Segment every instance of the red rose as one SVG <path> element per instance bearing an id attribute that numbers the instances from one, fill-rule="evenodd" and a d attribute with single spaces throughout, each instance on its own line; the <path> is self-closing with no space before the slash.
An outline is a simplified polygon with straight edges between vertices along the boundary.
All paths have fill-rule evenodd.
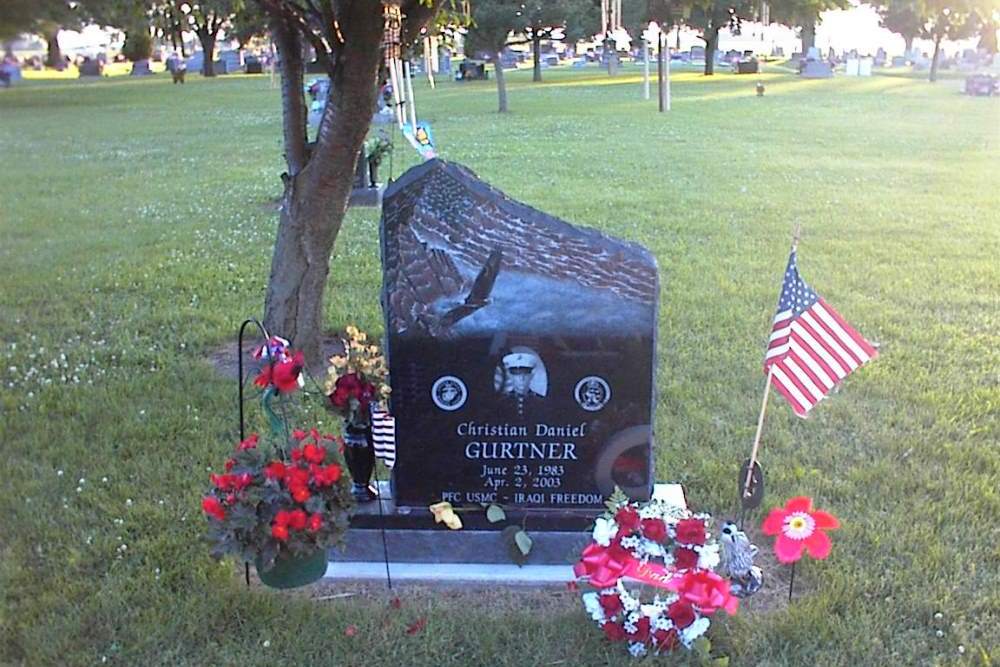
<path id="1" fill-rule="evenodd" d="M 299 503 L 304 503 L 310 499 L 311 494 L 307 486 L 301 485 L 295 485 L 289 489 L 294 500 Z"/>
<path id="2" fill-rule="evenodd" d="M 288 527 L 294 530 L 301 530 L 306 527 L 307 519 L 306 513 L 302 509 L 297 509 L 290 512 L 289 514 Z"/>
<path id="3" fill-rule="evenodd" d="M 605 594 L 599 596 L 599 601 L 604 611 L 607 616 L 612 616 L 623 609 L 619 594 Z"/>
<path id="4" fill-rule="evenodd" d="M 653 633 L 654 642 L 657 648 L 661 652 L 666 652 L 671 651 L 676 648 L 679 642 L 676 630 L 672 629 L 668 630 L 659 629 Z"/>
<path id="5" fill-rule="evenodd" d="M 342 376 L 335 382 L 335 389 L 344 389 L 347 394 L 352 395 L 359 389 L 361 382 L 357 374 L 352 372 Z"/>
<path id="6" fill-rule="evenodd" d="M 633 641 L 640 642 L 644 642 L 649 638 L 650 630 L 650 619 L 646 616 L 642 616 L 636 624 L 636 631 L 628 634 L 628 638 Z"/>
<path id="7" fill-rule="evenodd" d="M 280 461 L 273 461 L 264 468 L 264 473 L 267 478 L 273 480 L 279 480 L 284 478 L 286 473 L 286 466 Z"/>
<path id="8" fill-rule="evenodd" d="M 641 529 L 644 537 L 655 542 L 663 542 L 667 536 L 666 524 L 661 519 L 643 519 L 641 522 Z"/>
<path id="9" fill-rule="evenodd" d="M 697 545 L 701 545 L 705 543 L 705 525 L 703 521 L 699 519 L 685 519 L 678 522 L 676 528 L 676 540 L 684 544 Z"/>
<path id="10" fill-rule="evenodd" d="M 225 511 L 220 501 L 216 498 L 212 496 L 203 497 L 202 504 L 202 508 L 204 513 L 221 521 L 225 519 L 226 515 Z"/>
<path id="11" fill-rule="evenodd" d="M 339 409 L 344 409 L 348 405 L 349 393 L 344 387 L 337 387 L 333 393 L 328 396 L 333 406 Z"/>
<path id="12" fill-rule="evenodd" d="M 683 600 L 678 600 L 667 607 L 667 613 L 670 618 L 678 629 L 684 629 L 693 623 L 696 619 L 696 615 L 692 605 Z"/>
<path id="13" fill-rule="evenodd" d="M 618 525 L 625 533 L 629 533 L 639 528 L 640 524 L 640 519 L 636 510 L 629 506 L 618 510 L 615 516 L 615 521 Z"/>
<path id="14" fill-rule="evenodd" d="M 303 455 L 306 461 L 311 463 L 318 464 L 322 463 L 326 455 L 326 450 L 322 446 L 311 444 L 307 444 L 303 449 Z"/>
<path id="15" fill-rule="evenodd" d="M 290 518 L 290 512 L 283 510 L 279 510 L 275 516 L 273 523 L 273 525 L 286 526 L 288 525 Z"/>
<path id="16" fill-rule="evenodd" d="M 317 532 L 322 528 L 323 522 L 322 516 L 317 513 L 309 516 L 307 523 L 307 529 L 311 532 Z"/>
<path id="17" fill-rule="evenodd" d="M 288 540 L 289 534 L 288 528 L 283 525 L 274 524 L 276 525 L 272 525 L 271 532 L 271 536 L 278 540 L 283 542 Z"/>
<path id="18" fill-rule="evenodd" d="M 674 550 L 675 567 L 679 570 L 691 569 L 697 567 L 698 555 L 694 550 L 687 548 L 681 547 Z"/>
<path id="19" fill-rule="evenodd" d="M 611 621 L 603 623 L 602 628 L 608 641 L 621 641 L 625 639 L 627 635 L 623 627 L 620 625 Z"/>

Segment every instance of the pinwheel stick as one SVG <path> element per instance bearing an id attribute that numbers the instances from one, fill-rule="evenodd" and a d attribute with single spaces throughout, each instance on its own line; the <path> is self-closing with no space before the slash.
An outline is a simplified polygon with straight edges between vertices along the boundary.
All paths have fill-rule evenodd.
<path id="1" fill-rule="evenodd" d="M 796 562 L 793 562 L 791 566 L 791 574 L 789 583 L 788 600 L 791 603 L 793 592 L 795 574 Z"/>

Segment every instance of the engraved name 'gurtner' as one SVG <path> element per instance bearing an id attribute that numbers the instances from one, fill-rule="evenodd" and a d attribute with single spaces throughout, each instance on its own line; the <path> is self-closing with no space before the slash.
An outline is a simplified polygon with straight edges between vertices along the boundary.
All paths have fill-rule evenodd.
<path id="1" fill-rule="evenodd" d="M 577 460 L 576 442 L 538 442 L 526 440 L 489 440 L 469 441 L 465 447 L 465 456 L 469 459 L 542 459 Z M 458 425 L 456 432 L 459 436 L 469 437 L 508 438 L 578 438 L 586 436 L 587 423 L 558 425 L 538 423 L 532 427 L 505 423 L 500 424 L 480 423 L 469 421 Z"/>

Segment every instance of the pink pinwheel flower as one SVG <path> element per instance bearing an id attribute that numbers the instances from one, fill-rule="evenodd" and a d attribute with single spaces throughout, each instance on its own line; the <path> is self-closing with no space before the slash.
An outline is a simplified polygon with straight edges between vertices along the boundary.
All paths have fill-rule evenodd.
<path id="1" fill-rule="evenodd" d="M 812 498 L 800 496 L 789 499 L 784 508 L 774 508 L 762 523 L 762 530 L 765 535 L 776 536 L 774 547 L 775 554 L 780 562 L 786 564 L 797 562 L 802 556 L 804 549 L 812 559 L 826 559 L 831 551 L 831 540 L 825 531 L 838 528 L 840 524 L 834 516 L 826 512 L 812 509 Z"/>

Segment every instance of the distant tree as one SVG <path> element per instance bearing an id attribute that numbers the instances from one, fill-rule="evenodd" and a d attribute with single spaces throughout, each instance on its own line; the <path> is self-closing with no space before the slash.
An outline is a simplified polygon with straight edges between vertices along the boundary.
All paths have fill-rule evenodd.
<path id="1" fill-rule="evenodd" d="M 171 11 L 179 12 L 187 26 L 188 30 L 195 32 L 202 47 L 203 54 L 202 75 L 206 77 L 215 77 L 214 62 L 214 52 L 219 33 L 224 29 L 228 29 L 234 17 L 242 8 L 244 4 L 243 0 L 202 0 L 195 2 L 188 2 L 184 0 L 169 0 L 165 4 L 173 4 Z"/>
<path id="2" fill-rule="evenodd" d="M 713 75 L 715 55 L 718 47 L 719 34 L 722 29 L 728 28 L 735 33 L 739 33 L 742 21 L 754 18 L 758 3 L 753 0 L 692 0 L 686 24 L 700 32 L 700 37 L 705 43 L 705 75 Z"/>
<path id="3" fill-rule="evenodd" d="M 257 4 L 253 2 L 245 3 L 242 8 L 235 13 L 231 20 L 227 35 L 237 41 L 241 50 L 253 39 L 267 34 L 268 30 L 267 17 Z"/>
<path id="4" fill-rule="evenodd" d="M 384 5 L 376 0 L 337 1 L 327 0 L 257 0 L 268 19 L 272 39 L 277 48 L 281 79 L 282 119 L 286 170 L 282 177 L 284 188 L 265 304 L 265 324 L 271 332 L 290 338 L 313 369 L 322 366 L 323 297 L 334 243 L 342 226 L 355 174 L 359 151 L 369 129 L 375 109 L 379 71 L 384 62 L 383 41 L 385 24 Z M 312 46 L 320 63 L 330 77 L 330 92 L 314 143 L 307 142 L 305 101 L 303 90 L 305 44 Z M 412 43 L 444 2 L 454 9 L 462 0 L 401 0 L 399 4 L 403 17 L 400 34 L 403 45 Z"/>
<path id="5" fill-rule="evenodd" d="M 127 58 L 133 62 L 149 58 L 152 51 L 152 40 L 150 32 L 155 0 L 78 0 L 77 8 L 83 21 L 121 30 L 125 36 L 122 53 Z"/>
<path id="6" fill-rule="evenodd" d="M 998 54 L 998 42 L 997 33 L 1000 28 L 1000 8 L 996 11 L 990 12 L 988 16 L 981 16 L 982 22 L 980 32 L 980 39 L 978 48 L 990 54 Z"/>
<path id="7" fill-rule="evenodd" d="M 4 0 L 0 6 L 0 39 L 11 39 L 22 33 L 37 33 L 42 35 L 47 44 L 46 64 L 51 67 L 62 69 L 65 63 L 58 40 L 59 33 L 64 29 L 80 28 L 80 15 L 77 9 L 77 3 L 69 0 Z"/>
<path id="8" fill-rule="evenodd" d="M 532 45 L 533 63 L 533 81 L 542 82 L 541 61 L 541 42 L 545 39 L 551 39 L 555 30 L 565 31 L 570 24 L 570 30 L 578 34 L 585 21 L 578 20 L 581 15 L 586 16 L 588 6 L 592 7 L 591 0 L 536 0 L 532 2 L 521 2 L 514 31 L 523 34 L 526 42 Z M 473 2 L 473 14 L 479 1 Z"/>
<path id="9" fill-rule="evenodd" d="M 826 11 L 836 9 L 847 9 L 850 5 L 850 0 L 776 0 L 770 3 L 770 17 L 772 21 L 799 29 L 803 54 L 815 45 L 816 28 L 821 20 L 821 14 Z"/>
<path id="10" fill-rule="evenodd" d="M 921 34 L 924 24 L 920 0 L 891 0 L 886 4 L 880 5 L 878 9 L 881 25 L 885 28 L 900 35 L 905 40 L 905 50 L 907 54 L 912 51 L 914 39 Z"/>
<path id="11" fill-rule="evenodd" d="M 487 52 L 494 63 L 498 97 L 498 113 L 508 112 L 508 101 L 505 78 L 501 59 L 503 51 L 508 44 L 511 34 L 519 24 L 521 3 L 517 0 L 478 0 L 472 5 L 471 22 L 465 42 L 466 53 Z"/>
<path id="12" fill-rule="evenodd" d="M 920 36 L 933 41 L 934 46 L 928 81 L 933 82 L 937 80 L 941 42 L 945 39 L 954 40 L 963 39 L 977 34 L 981 29 L 983 18 L 992 15 L 992 5 L 995 0 L 921 0 L 921 7 L 924 21 Z"/>

